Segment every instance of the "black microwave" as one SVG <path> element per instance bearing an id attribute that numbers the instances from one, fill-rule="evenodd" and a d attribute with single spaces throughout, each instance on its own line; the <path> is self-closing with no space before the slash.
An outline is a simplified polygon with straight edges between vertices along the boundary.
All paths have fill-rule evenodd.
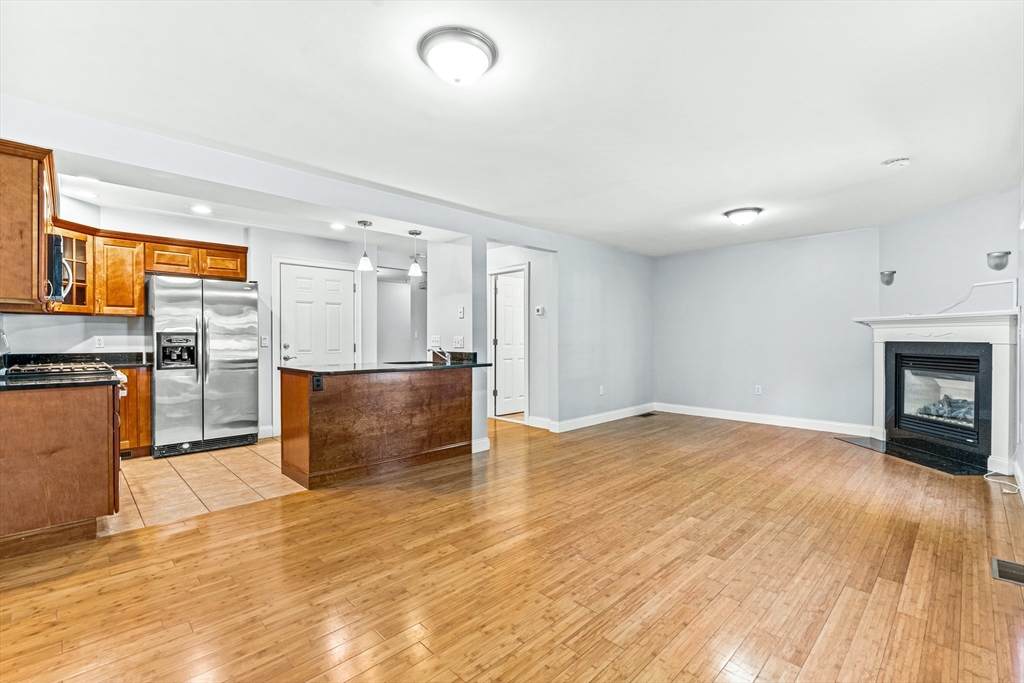
<path id="1" fill-rule="evenodd" d="M 46 282 L 45 289 L 47 301 L 64 301 L 64 271 L 66 267 L 63 256 L 63 237 L 55 234 L 46 234 L 45 274 Z M 68 282 L 71 282 L 72 274 L 68 272 Z"/>

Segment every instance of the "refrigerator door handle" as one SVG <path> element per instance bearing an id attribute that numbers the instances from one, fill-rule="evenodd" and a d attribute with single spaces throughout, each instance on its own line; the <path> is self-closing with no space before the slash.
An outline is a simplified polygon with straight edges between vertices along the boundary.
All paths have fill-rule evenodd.
<path id="1" fill-rule="evenodd" d="M 207 313 L 204 313 L 203 346 L 204 357 L 203 366 L 204 383 L 209 383 L 210 342 L 209 337 L 209 325 L 210 319 Z"/>
<path id="2" fill-rule="evenodd" d="M 196 369 L 196 381 L 200 383 L 202 382 L 201 373 L 201 364 L 198 362 L 195 363 Z M 197 315 L 196 320 L 196 332 L 197 338 L 200 332 L 200 319 Z M 197 339 L 197 347 L 199 344 L 199 340 Z"/>

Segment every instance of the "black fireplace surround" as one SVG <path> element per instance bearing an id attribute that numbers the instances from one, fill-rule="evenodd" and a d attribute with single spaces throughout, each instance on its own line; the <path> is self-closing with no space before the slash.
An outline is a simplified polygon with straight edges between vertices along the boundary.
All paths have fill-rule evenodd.
<path id="1" fill-rule="evenodd" d="M 984 343 L 927 342 L 885 342 L 885 384 L 887 448 L 904 449 L 952 460 L 986 470 L 991 450 L 992 392 L 992 345 Z"/>

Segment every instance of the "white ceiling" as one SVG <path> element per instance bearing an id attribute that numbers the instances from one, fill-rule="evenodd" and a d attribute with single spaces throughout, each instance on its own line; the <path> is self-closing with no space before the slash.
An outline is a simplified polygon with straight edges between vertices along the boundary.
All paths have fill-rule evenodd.
<path id="1" fill-rule="evenodd" d="M 349 179 L 650 255 L 870 226 L 1015 184 L 1024 170 L 1024 17 L 1024 2 L 524 2 L 0 3 L 0 92 L 229 151 Z M 432 74 L 416 55 L 416 42 L 428 29 L 449 23 L 485 31 L 499 46 L 498 64 L 471 88 L 451 87 Z M 751 205 L 766 208 L 759 221 L 740 229 L 720 216 L 727 209 Z M 879 162 L 899 155 L 913 158 L 908 168 L 884 168 Z"/>

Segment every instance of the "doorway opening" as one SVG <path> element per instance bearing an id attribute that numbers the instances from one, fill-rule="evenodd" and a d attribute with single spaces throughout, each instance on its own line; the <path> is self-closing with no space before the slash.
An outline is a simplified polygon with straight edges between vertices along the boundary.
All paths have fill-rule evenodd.
<path id="1" fill-rule="evenodd" d="M 489 271 L 489 310 L 488 321 L 490 345 L 489 349 L 492 366 L 489 379 L 489 416 L 498 419 L 526 424 L 529 413 L 529 263 Z"/>

